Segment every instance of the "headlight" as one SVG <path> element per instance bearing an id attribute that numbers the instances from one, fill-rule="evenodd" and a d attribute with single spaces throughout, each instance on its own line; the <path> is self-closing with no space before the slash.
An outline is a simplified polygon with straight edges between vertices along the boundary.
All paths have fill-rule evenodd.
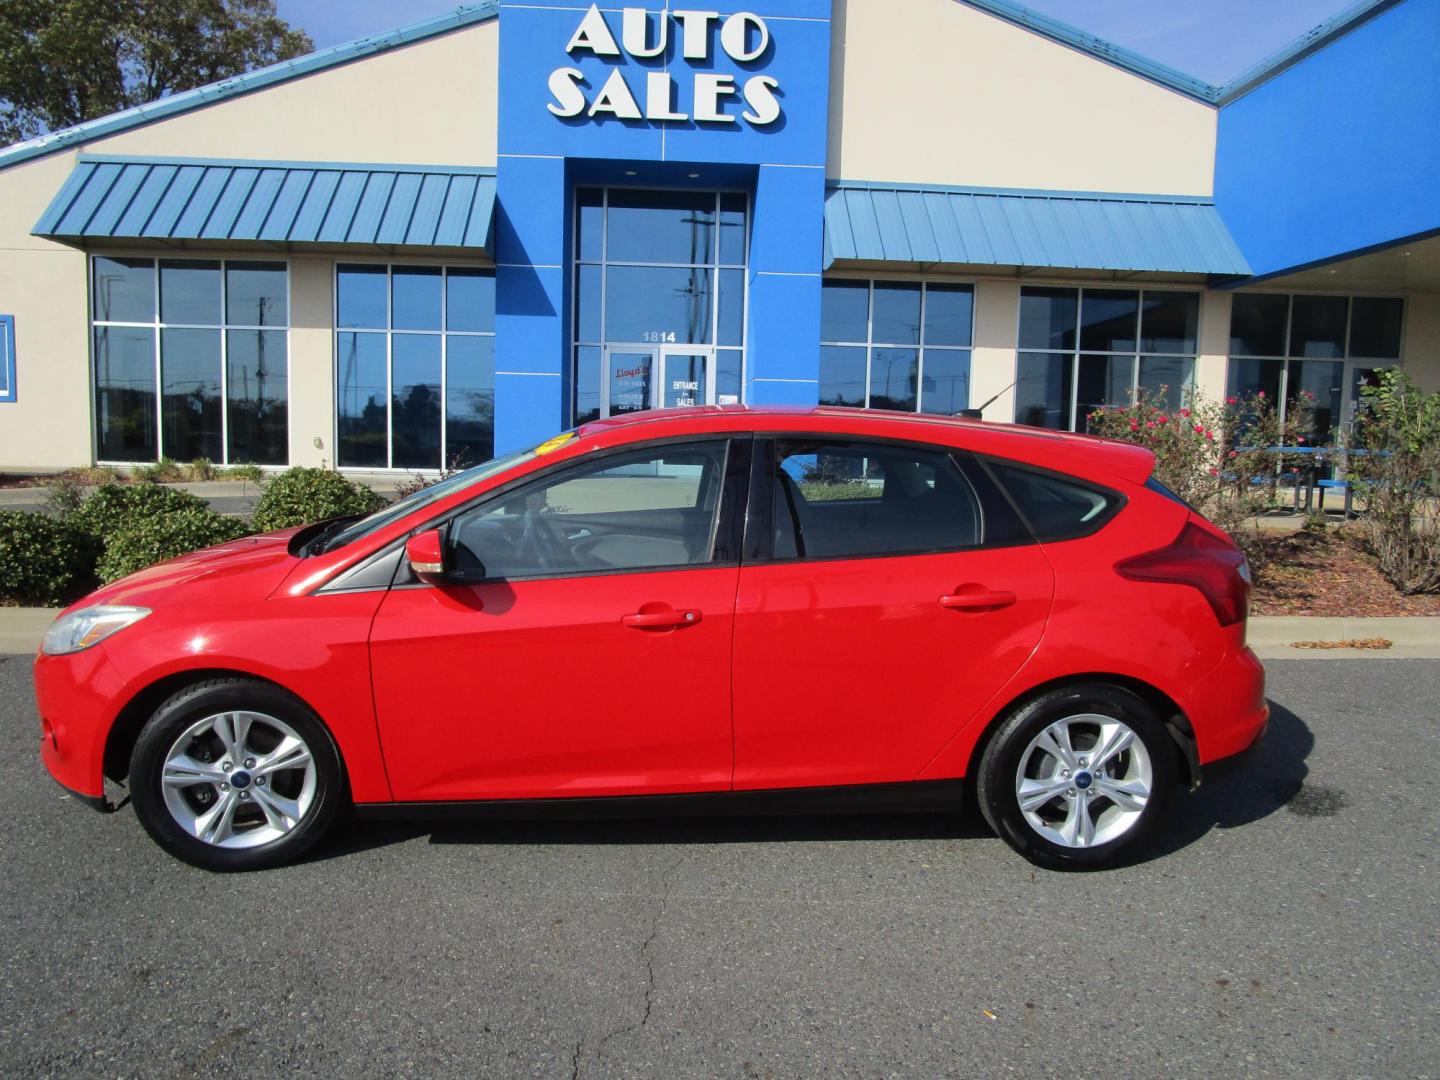
<path id="1" fill-rule="evenodd" d="M 77 610 L 56 620 L 43 636 L 42 651 L 50 656 L 76 652 L 90 647 L 150 614 L 150 609 L 141 607 L 110 605 L 98 605 Z"/>

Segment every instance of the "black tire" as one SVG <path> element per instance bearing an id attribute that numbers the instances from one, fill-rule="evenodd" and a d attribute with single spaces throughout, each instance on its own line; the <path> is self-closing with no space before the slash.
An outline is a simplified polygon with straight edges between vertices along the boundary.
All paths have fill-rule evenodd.
<path id="1" fill-rule="evenodd" d="M 1163 722 L 1146 702 L 1132 692 L 1111 684 L 1096 682 L 1061 687 L 1045 693 L 1020 706 L 1002 722 L 986 746 L 977 771 L 977 799 L 985 820 L 1006 843 L 1034 864 L 1056 870 L 1104 869 L 1120 864 L 1151 841 L 1164 822 L 1178 780 L 1176 748 Z M 1152 780 L 1149 798 L 1123 834 L 1088 847 L 1074 847 L 1051 841 L 1032 826 L 1020 807 L 1017 782 L 1022 760 L 1033 740 L 1056 721 L 1085 714 L 1093 714 L 1117 720 L 1130 727 L 1148 754 Z M 1063 794 L 1050 807 L 1065 809 L 1068 796 Z M 1100 795 L 1100 813 L 1112 812 Z M 1088 798 L 1088 791 L 1077 794 Z"/>
<path id="2" fill-rule="evenodd" d="M 183 688 L 161 704 L 142 729 L 132 754 L 130 768 L 131 799 L 142 825 L 161 848 L 189 864 L 215 871 L 236 871 L 269 868 L 293 861 L 323 836 L 348 798 L 342 761 L 328 730 L 317 716 L 294 697 L 272 684 L 240 677 L 210 679 Z M 202 840 L 180 824 L 167 805 L 161 779 L 168 752 L 187 729 L 205 718 L 235 710 L 254 712 L 280 720 L 302 738 L 314 764 L 314 791 L 303 814 L 284 836 L 249 847 L 224 847 Z M 201 783 L 191 790 L 197 798 L 217 796 L 219 791 Z M 282 780 L 274 780 L 277 792 Z"/>

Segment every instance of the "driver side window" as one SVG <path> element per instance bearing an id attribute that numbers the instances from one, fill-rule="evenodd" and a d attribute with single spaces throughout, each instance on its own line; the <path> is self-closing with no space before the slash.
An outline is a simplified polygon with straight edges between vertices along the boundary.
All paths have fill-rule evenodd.
<path id="1" fill-rule="evenodd" d="M 726 455 L 725 440 L 653 448 L 587 461 L 525 486 L 455 518 L 447 533 L 451 568 L 467 580 L 578 575 L 624 570 L 639 571 L 705 564 L 712 559 Z"/>

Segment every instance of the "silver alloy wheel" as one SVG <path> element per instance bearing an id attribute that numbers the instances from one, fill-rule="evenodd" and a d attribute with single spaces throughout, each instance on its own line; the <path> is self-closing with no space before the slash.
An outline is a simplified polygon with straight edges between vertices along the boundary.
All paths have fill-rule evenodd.
<path id="1" fill-rule="evenodd" d="M 165 757 L 161 778 L 164 802 L 173 819 L 189 834 L 207 844 L 230 849 L 254 848 L 286 836 L 304 819 L 316 798 L 317 768 L 306 742 L 293 728 L 271 715 L 250 711 L 229 711 L 211 715 L 189 726 L 174 742 Z"/>
<path id="2" fill-rule="evenodd" d="M 1066 848 L 1090 848 L 1115 840 L 1134 827 L 1148 803 L 1154 781 L 1152 760 L 1142 740 L 1128 725 L 1110 716 L 1086 713 L 1069 716 L 1053 722 L 1032 739 L 1020 758 L 1016 778 L 1016 795 L 1021 813 L 1032 829 L 1046 840 Z"/>

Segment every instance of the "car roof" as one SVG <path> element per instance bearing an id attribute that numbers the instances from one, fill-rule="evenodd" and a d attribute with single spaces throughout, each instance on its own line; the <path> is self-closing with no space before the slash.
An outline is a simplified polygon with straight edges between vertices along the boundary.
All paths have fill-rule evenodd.
<path id="1" fill-rule="evenodd" d="M 832 406 L 773 406 L 729 405 L 648 410 L 587 422 L 576 430 L 579 441 L 596 438 L 606 443 L 707 433 L 738 432 L 809 433 L 897 439 L 940 444 L 1006 458 L 1077 475 L 1104 474 L 1143 484 L 1153 471 L 1154 455 L 1148 450 L 1132 444 L 1075 433 L 934 414 L 897 412 Z"/>

